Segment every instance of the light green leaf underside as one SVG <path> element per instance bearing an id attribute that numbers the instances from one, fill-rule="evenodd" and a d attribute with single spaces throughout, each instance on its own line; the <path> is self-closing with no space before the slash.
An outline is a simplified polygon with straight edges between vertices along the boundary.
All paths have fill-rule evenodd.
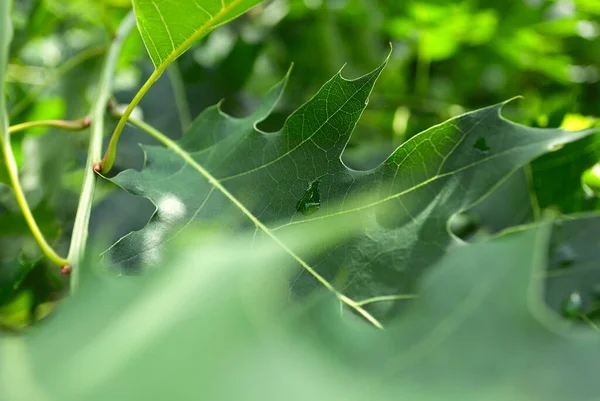
<path id="1" fill-rule="evenodd" d="M 133 4 L 139 30 L 149 54 L 156 68 L 167 65 L 189 48 L 191 44 L 204 36 L 217 27 L 237 17 L 263 0 L 189 0 L 177 2 L 170 0 L 134 0 Z"/>
<path id="2" fill-rule="evenodd" d="M 372 72 L 351 82 L 337 74 L 308 102 L 289 117 L 280 132 L 265 134 L 254 127 L 268 116 L 282 93 L 285 81 L 274 88 L 255 112 L 246 118 L 238 119 L 224 115 L 217 106 L 201 114 L 174 150 L 158 147 L 145 148 L 147 164 L 140 173 L 129 169 L 114 178 L 114 182 L 130 192 L 150 199 L 158 209 L 146 227 L 123 238 L 110 249 L 112 261 L 128 268 L 160 263 L 162 247 L 185 226 L 194 221 L 236 229 L 249 226 L 269 235 L 284 239 L 289 229 L 316 224 L 334 225 L 344 220 L 359 222 L 364 228 L 349 241 L 334 247 L 322 246 L 319 257 L 301 258 L 339 291 L 359 302 L 375 297 L 383 299 L 411 292 L 419 274 L 442 255 L 453 240 L 445 226 L 454 213 L 469 208 L 496 188 L 511 172 L 551 148 L 588 135 L 591 131 L 573 132 L 523 127 L 500 117 L 502 104 L 468 113 L 427 130 L 405 143 L 377 168 L 367 171 L 353 171 L 341 162 L 341 155 L 385 64 Z M 306 294 L 321 286 L 304 268 L 292 283 L 294 294 Z M 379 316 L 394 312 L 394 302 L 380 302 L 367 305 Z M 197 166 L 201 166 L 228 194 L 212 184 Z M 245 212 L 236 206 L 229 195 L 245 207 Z M 294 251 L 293 240 L 286 239 L 286 246 Z M 196 166 L 184 159 L 191 158 Z"/>

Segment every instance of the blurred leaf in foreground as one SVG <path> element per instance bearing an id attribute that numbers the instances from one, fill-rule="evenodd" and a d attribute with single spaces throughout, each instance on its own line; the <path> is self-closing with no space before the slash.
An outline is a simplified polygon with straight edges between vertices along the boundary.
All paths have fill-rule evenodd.
<path id="1" fill-rule="evenodd" d="M 290 274 L 284 253 L 268 241 L 254 241 L 254 251 L 250 250 L 251 239 L 212 239 L 192 231 L 185 247 L 180 244 L 169 257 L 167 267 L 142 278 L 99 276 L 82 288 L 78 296 L 66 302 L 53 319 L 24 337 L 0 339 L 0 394 L 3 400 L 31 399 L 94 400 L 166 399 L 323 400 L 395 400 L 399 397 L 414 400 L 482 400 L 594 400 L 600 388 L 595 376 L 600 364 L 597 354 L 600 344 L 600 333 L 564 321 L 544 306 L 542 291 L 552 225 L 546 224 L 505 235 L 488 242 L 454 248 L 431 269 L 420 286 L 419 296 L 399 319 L 385 331 L 375 330 L 351 314 L 341 315 L 336 301 L 318 296 L 297 304 L 288 304 L 286 277 Z M 336 235 L 326 238 L 323 228 L 301 241 L 310 250 L 313 241 L 337 241 Z M 580 219 L 570 224 L 589 224 L 592 220 Z M 198 237 L 205 243 L 198 248 Z"/>

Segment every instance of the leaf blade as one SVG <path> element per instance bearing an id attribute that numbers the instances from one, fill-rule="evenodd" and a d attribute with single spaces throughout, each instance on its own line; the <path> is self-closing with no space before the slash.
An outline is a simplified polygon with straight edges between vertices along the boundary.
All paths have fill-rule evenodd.
<path id="1" fill-rule="evenodd" d="M 364 231 L 347 243 L 334 249 L 322 249 L 322 256 L 308 260 L 297 254 L 307 264 L 292 283 L 293 291 L 299 294 L 310 293 L 327 281 L 351 304 L 360 304 L 374 297 L 393 298 L 399 294 L 410 294 L 418 275 L 441 256 L 454 240 L 448 232 L 447 221 L 454 214 L 471 207 L 505 181 L 516 169 L 560 143 L 567 143 L 588 135 L 592 131 L 571 132 L 535 129 L 515 124 L 501 117 L 502 104 L 468 113 L 424 131 L 401 146 L 377 168 L 364 171 L 351 170 L 342 163 L 341 156 L 384 65 L 356 80 L 346 80 L 338 73 L 310 100 L 289 117 L 280 132 L 264 133 L 255 128 L 276 102 L 284 85 L 277 86 L 254 114 L 241 120 L 227 116 L 217 107 L 203 112 L 178 144 L 179 150 L 209 173 L 232 197 L 222 196 L 223 191 L 214 191 L 215 185 L 197 174 L 183 158 L 166 149 L 151 147 L 145 149 L 148 163 L 141 172 L 125 171 L 112 180 L 132 193 L 147 197 L 157 206 L 157 211 L 146 228 L 122 238 L 110 251 L 115 262 L 142 263 L 171 239 L 171 230 L 194 221 L 228 226 L 233 230 L 249 226 L 246 217 L 253 215 L 252 225 L 273 238 L 282 237 L 292 228 L 343 220 L 360 220 Z M 392 301 L 368 304 L 368 312 L 379 317 L 395 313 Z M 173 196 L 183 207 L 184 213 L 173 213 Z M 294 240 L 284 243 L 294 258 Z M 316 282 L 312 270 L 325 280 Z M 232 198 L 236 199 L 244 208 L 232 204 Z"/>
<path id="2" fill-rule="evenodd" d="M 133 4 L 139 30 L 148 52 L 157 70 L 163 70 L 175 59 L 189 48 L 195 42 L 217 27 L 237 17 L 263 0 L 192 0 L 178 3 L 176 8 L 167 0 L 134 0 Z"/>

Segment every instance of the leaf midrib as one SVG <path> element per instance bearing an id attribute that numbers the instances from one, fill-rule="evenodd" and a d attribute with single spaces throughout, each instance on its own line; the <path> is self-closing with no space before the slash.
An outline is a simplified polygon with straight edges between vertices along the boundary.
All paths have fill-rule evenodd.
<path id="1" fill-rule="evenodd" d="M 178 145 L 177 143 L 158 131 L 142 122 L 138 121 L 133 123 L 145 130 L 183 159 L 187 163 L 200 173 L 210 184 L 224 195 L 259 229 L 263 232 L 307 271 L 328 290 L 334 294 L 338 299 L 353 309 L 361 315 L 377 328 L 383 329 L 381 323 L 355 301 L 349 298 L 339 291 L 282 241 L 232 194 L 207 170 L 194 160 L 192 156 Z"/>

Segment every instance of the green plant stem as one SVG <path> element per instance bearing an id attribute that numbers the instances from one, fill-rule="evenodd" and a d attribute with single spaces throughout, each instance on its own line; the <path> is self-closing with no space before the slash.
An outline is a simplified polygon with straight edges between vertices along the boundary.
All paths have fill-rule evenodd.
<path id="1" fill-rule="evenodd" d="M 0 93 L 0 123 L 1 149 L 11 185 L 17 202 L 30 229 L 34 237 L 44 254 L 56 265 L 61 266 L 67 264 L 67 261 L 59 256 L 47 242 L 37 224 L 29 206 L 19 180 L 17 164 L 12 149 L 10 141 L 10 133 L 4 93 Z M 10 10 L 13 2 L 8 1 L 2 1 L 0 7 L 0 81 L 4 76 L 5 68 L 9 45 L 12 35 L 12 28 L 10 22 Z"/>
<path id="2" fill-rule="evenodd" d="M 70 277 L 71 291 L 75 292 L 78 285 L 81 265 L 84 255 L 88 234 L 88 230 L 95 187 L 96 174 L 93 169 L 94 163 L 101 157 L 106 107 L 111 96 L 112 86 L 112 80 L 121 48 L 126 38 L 135 24 L 135 18 L 132 11 L 123 20 L 118 28 L 117 33 L 110 47 L 103 65 L 98 86 L 99 91 L 91 111 L 91 132 L 88 153 L 81 194 L 75 219 L 68 258 L 71 263 L 72 268 Z"/>
<path id="3" fill-rule="evenodd" d="M 176 60 L 167 69 L 167 73 L 170 81 L 179 115 L 182 132 L 185 132 L 191 124 L 192 118 L 191 119 L 190 108 L 186 96 L 185 87 L 179 66 Z"/>
<path id="4" fill-rule="evenodd" d="M 10 111 L 10 117 L 14 117 L 18 115 L 26 108 L 51 85 L 57 81 L 61 76 L 89 59 L 102 54 L 107 50 L 103 47 L 93 47 L 85 50 L 72 57 L 55 70 L 54 74 L 49 78 L 40 86 L 27 93 L 27 96 L 17 103 Z"/>
<path id="5" fill-rule="evenodd" d="M 129 117 L 137 105 L 150 88 L 158 79 L 164 70 L 155 69 L 148 79 L 136 94 L 132 100 L 128 105 L 117 125 L 111 137 L 105 153 L 100 164 L 102 168 L 102 174 L 107 174 L 113 167 L 116 154 L 116 148 L 121 133 Z"/>
<path id="6" fill-rule="evenodd" d="M 2 149 L 11 184 L 15 197 L 20 208 L 33 236 L 44 254 L 52 263 L 58 266 L 63 266 L 69 264 L 67 260 L 59 256 L 51 246 L 49 245 L 36 222 L 34 217 L 28 204 L 23 190 L 20 183 L 18 175 L 18 169 L 10 143 L 11 142 L 5 138 L 9 138 L 9 135 L 3 135 L 3 144 Z"/>
<path id="7" fill-rule="evenodd" d="M 328 290 L 335 294 L 339 301 L 345 304 L 356 311 L 377 328 L 383 329 L 382 324 L 368 312 L 357 302 L 349 298 L 340 292 L 301 258 L 282 241 L 267 227 L 259 220 L 234 196 L 215 178 L 205 169 L 200 165 L 186 152 L 175 142 L 162 133 L 143 121 L 129 117 L 128 121 L 149 134 L 157 140 L 176 153 L 208 180 L 213 187 L 217 189 L 248 217 L 256 227 L 262 231 L 287 253 L 308 272 Z"/>
<path id="8" fill-rule="evenodd" d="M 107 174 L 113 167 L 116 154 L 117 144 L 121 133 L 129 117 L 144 96 L 167 68 L 171 64 L 197 40 L 207 33 L 216 26 L 222 17 L 230 10 L 237 6 L 241 0 L 235 0 L 226 6 L 223 2 L 223 8 L 175 49 L 171 53 L 168 57 L 155 67 L 154 71 L 136 94 L 126 109 L 114 130 L 103 158 L 100 164 L 102 174 Z"/>
<path id="9" fill-rule="evenodd" d="M 36 127 L 55 127 L 63 129 L 69 131 L 79 131 L 84 129 L 90 126 L 90 119 L 86 117 L 78 120 L 46 120 L 32 121 L 14 125 L 9 127 L 9 133 L 13 134 L 18 132 Z"/>

